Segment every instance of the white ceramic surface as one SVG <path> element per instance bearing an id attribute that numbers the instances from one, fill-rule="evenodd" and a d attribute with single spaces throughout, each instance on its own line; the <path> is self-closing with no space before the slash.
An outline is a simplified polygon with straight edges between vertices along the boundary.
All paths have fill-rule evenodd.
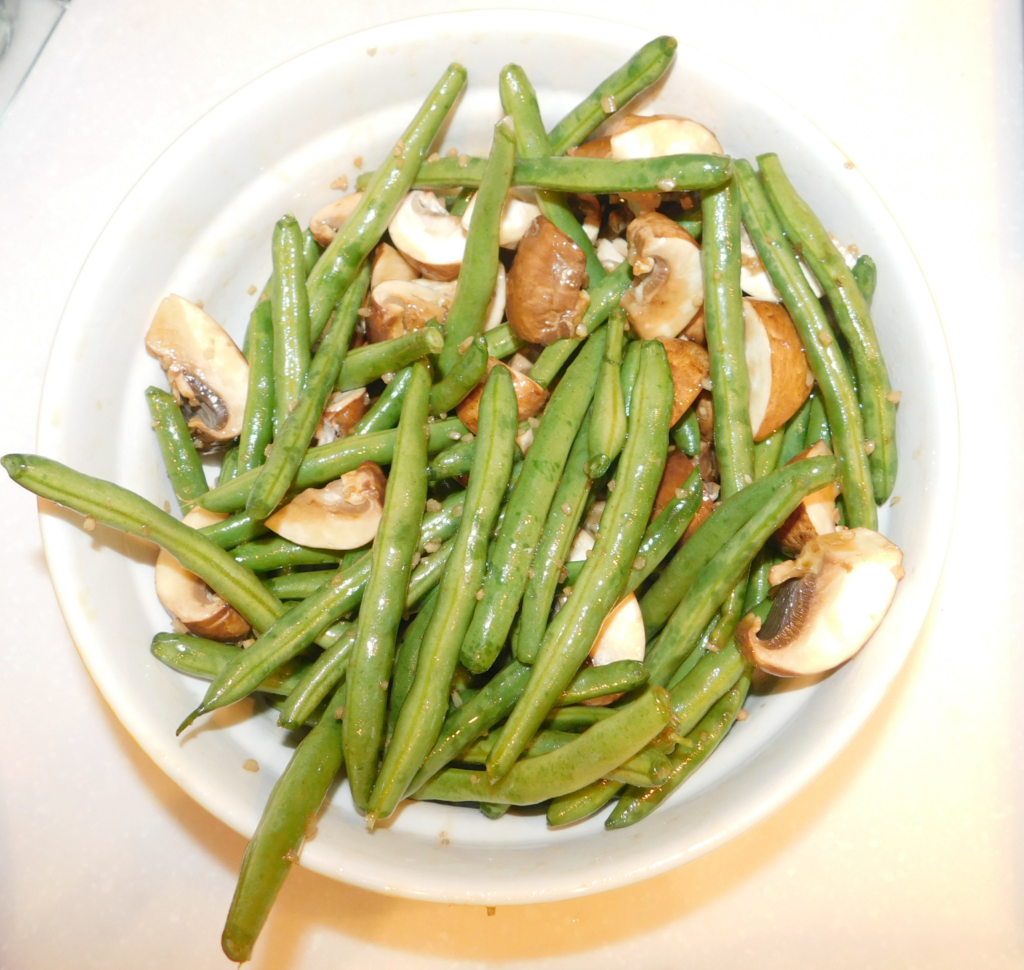
<path id="1" fill-rule="evenodd" d="M 484 11 L 410 21 L 342 39 L 286 64 L 238 92 L 199 122 L 148 170 L 107 226 L 84 267 L 64 314 L 47 376 L 38 435 L 40 452 L 138 491 L 159 503 L 173 500 L 149 426 L 142 390 L 163 380 L 158 365 L 144 353 L 142 337 L 158 301 L 170 290 L 198 300 L 240 340 L 252 299 L 249 286 L 261 286 L 269 270 L 269 236 L 276 217 L 290 209 L 303 221 L 334 194 L 327 187 L 342 172 L 355 177 L 357 156 L 370 164 L 389 148 L 448 61 L 459 60 L 469 68 L 470 84 L 443 143 L 482 153 L 498 111 L 496 71 L 510 59 L 522 64 L 535 82 L 547 123 L 552 123 L 651 34 L 580 17 L 531 13 L 529 27 L 515 27 L 521 17 Z M 700 772 L 642 826 L 608 834 L 598 818 L 561 832 L 548 832 L 541 816 L 508 816 L 495 824 L 471 810 L 431 805 L 406 806 L 389 827 L 368 835 L 343 790 L 336 792 L 301 860 L 312 869 L 382 892 L 439 900 L 496 904 L 560 898 L 623 885 L 683 863 L 736 835 L 783 803 L 819 772 L 854 735 L 884 693 L 907 655 L 927 610 L 945 554 L 956 486 L 956 410 L 945 342 L 929 293 L 898 228 L 865 181 L 824 134 L 750 79 L 684 47 L 668 80 L 644 108 L 691 114 L 715 130 L 727 151 L 741 156 L 777 150 L 796 185 L 838 237 L 871 253 L 882 268 L 874 313 L 895 386 L 904 392 L 899 414 L 901 467 L 895 493 L 902 501 L 881 514 L 882 529 L 904 549 L 907 574 L 892 609 L 871 643 L 843 669 L 814 685 L 791 684 L 747 702 L 751 713 Z M 173 673 L 151 658 L 145 646 L 168 621 L 152 590 L 151 551 L 105 532 L 85 533 L 74 515 L 43 516 L 46 554 L 61 606 L 82 657 L 113 710 L 153 759 L 199 802 L 241 832 L 251 834 L 267 794 L 290 754 L 270 716 L 239 704 L 176 740 L 172 729 L 202 694 L 204 685 Z M 262 766 L 256 775 L 240 767 L 251 756 Z"/>

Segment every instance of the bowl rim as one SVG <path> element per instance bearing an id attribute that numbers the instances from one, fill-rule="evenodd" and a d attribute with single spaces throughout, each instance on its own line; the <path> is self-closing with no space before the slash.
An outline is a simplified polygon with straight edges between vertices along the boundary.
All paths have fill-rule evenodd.
<path id="1" fill-rule="evenodd" d="M 338 865 L 330 850 L 314 841 L 305 846 L 300 862 L 308 868 L 375 891 L 413 898 L 506 905 L 560 899 L 619 887 L 664 872 L 717 847 L 761 821 L 790 800 L 828 766 L 862 728 L 890 688 L 917 639 L 934 602 L 951 537 L 959 482 L 959 416 L 946 333 L 926 276 L 895 217 L 858 167 L 855 173 L 890 220 L 884 232 L 906 250 L 931 304 L 920 312 L 932 315 L 937 326 L 933 335 L 943 351 L 935 354 L 939 372 L 933 376 L 947 391 L 940 401 L 943 432 L 938 441 L 929 555 L 922 564 L 928 596 L 919 595 L 910 607 L 910 627 L 916 631 L 886 665 L 884 676 L 876 677 L 853 715 L 816 747 L 814 754 L 721 825 L 715 835 L 696 846 L 666 847 L 659 855 L 641 854 L 632 866 L 595 864 L 582 884 L 580 875 L 545 875 L 545 885 L 493 890 L 463 887 L 458 877 L 416 872 L 412 878 L 398 879 L 395 871 L 369 872 Z M 86 298 L 89 276 L 104 266 L 104 251 L 132 219 L 133 202 L 173 173 L 192 144 L 215 133 L 221 114 L 271 94 L 278 84 L 321 58 L 443 32 L 471 33 L 500 26 L 503 18 L 524 13 L 520 10 L 497 9 L 424 15 L 383 24 L 329 41 L 276 65 L 221 100 L 177 136 L 141 174 L 99 232 L 69 292 L 46 365 L 37 433 L 40 454 L 59 453 L 59 436 L 46 417 L 58 401 L 73 355 L 65 351 L 67 331 L 74 331 L 76 302 Z M 255 826 L 236 812 L 229 800 L 201 784 L 170 732 L 166 738 L 150 731 L 137 712 L 136 703 L 121 687 L 68 582 L 64 560 L 68 530 L 60 519 L 40 513 L 43 546 L 55 593 L 75 645 L 96 686 L 125 728 L 157 765 L 202 806 L 248 839 Z M 823 129 L 765 84 L 713 55 L 680 43 L 677 55 L 718 78 L 728 73 L 743 90 L 755 92 L 787 126 L 813 130 L 841 151 Z M 529 14 L 547 30 L 589 36 L 608 31 L 610 24 L 634 49 L 656 35 L 631 25 L 589 15 L 534 11 Z"/>

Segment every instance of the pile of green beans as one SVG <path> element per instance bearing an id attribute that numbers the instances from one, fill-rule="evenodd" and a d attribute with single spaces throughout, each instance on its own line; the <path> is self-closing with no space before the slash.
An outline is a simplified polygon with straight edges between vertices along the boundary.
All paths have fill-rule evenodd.
<path id="1" fill-rule="evenodd" d="M 548 826 L 569 826 L 614 803 L 605 826 L 621 828 L 645 818 L 709 757 L 742 714 L 753 671 L 733 637 L 741 618 L 771 610 L 770 569 L 784 558 L 772 537 L 806 496 L 838 481 L 846 524 L 872 528 L 896 477 L 895 401 L 869 311 L 878 271 L 868 255 L 850 269 L 773 154 L 759 156 L 760 174 L 744 159 L 694 154 L 623 160 L 565 155 L 669 69 L 677 42 L 659 36 L 602 83 L 548 132 L 534 90 L 523 68 L 510 63 L 498 75 L 502 107 L 488 158 L 426 158 L 467 80 L 462 66 L 451 64 L 382 165 L 358 180 L 364 197 L 324 251 L 291 214 L 277 221 L 271 242 L 273 272 L 251 313 L 244 347 L 249 370 L 240 436 L 224 446 L 216 488 L 174 395 L 153 386 L 146 393 L 157 441 L 179 509 L 219 513 L 223 520 L 194 529 L 139 495 L 35 455 L 6 455 L 2 466 L 24 487 L 102 524 L 157 543 L 250 624 L 244 639 L 223 643 L 176 628 L 153 637 L 151 655 L 177 672 L 209 683 L 178 733 L 205 714 L 257 694 L 275 708 L 281 728 L 301 733 L 246 851 L 221 943 L 231 960 L 248 960 L 271 905 L 341 770 L 370 831 L 408 798 L 474 804 L 495 820 L 513 806 L 545 806 Z M 683 223 L 699 235 L 713 423 L 694 405 L 670 428 L 675 390 L 665 343 L 640 337 L 619 301 L 634 281 L 630 262 L 603 266 L 568 197 L 689 192 Z M 459 217 L 476 197 L 448 318 L 375 344 L 354 339 L 375 306 L 368 297 L 374 253 L 406 193 L 414 187 L 444 190 L 450 213 Z M 540 348 L 503 325 L 481 332 L 501 266 L 500 223 L 511 186 L 534 186 L 540 211 L 584 253 L 588 304 L 574 335 Z M 751 426 L 740 265 L 742 221 L 801 338 L 815 384 L 801 408 L 756 446 Z M 355 549 L 303 545 L 272 532 L 275 512 L 306 489 L 321 489 L 369 461 L 387 471 L 376 537 Z M 590 660 L 609 616 L 622 605 L 642 616 L 643 659 Z M 326 445 L 312 446 L 332 393 L 367 388 L 349 432 Z M 503 359 L 551 394 L 542 413 L 521 421 L 516 378 Z M 677 449 L 700 463 L 673 492 L 659 493 L 669 451 Z M 453 413 L 473 391 L 479 408 L 475 435 Z M 803 278 L 799 255 L 822 284 L 828 311 Z M 595 539 L 586 557 L 568 557 L 583 528 Z M 800 454 L 820 441 L 835 453 L 807 459 Z M 679 196 L 671 194 L 664 212 L 679 222 Z M 718 502 L 690 527 L 710 494 Z"/>

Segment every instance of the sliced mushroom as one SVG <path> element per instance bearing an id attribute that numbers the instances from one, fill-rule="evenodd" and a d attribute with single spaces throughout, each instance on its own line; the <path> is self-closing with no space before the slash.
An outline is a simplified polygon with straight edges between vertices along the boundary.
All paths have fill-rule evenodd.
<path id="1" fill-rule="evenodd" d="M 314 434 L 314 443 L 318 446 L 323 445 L 347 436 L 363 416 L 369 407 L 369 397 L 365 388 L 358 388 L 348 391 L 331 393 Z"/>
<path id="2" fill-rule="evenodd" d="M 904 575 L 901 550 L 878 533 L 862 527 L 817 537 L 808 542 L 798 558 L 772 567 L 769 580 L 776 586 L 774 602 L 763 627 L 759 618 L 752 613 L 742 620 L 735 633 L 737 644 L 748 659 L 766 672 L 783 677 L 820 673 L 838 666 L 856 653 L 875 631 L 891 602 L 898 582 Z"/>
<path id="3" fill-rule="evenodd" d="M 757 300 L 776 303 L 781 302 L 781 296 L 773 284 L 760 258 L 745 226 L 741 226 L 740 239 L 741 262 L 740 283 L 743 293 Z"/>
<path id="4" fill-rule="evenodd" d="M 534 416 L 541 411 L 548 398 L 548 392 L 525 374 L 514 369 L 494 358 L 488 358 L 487 367 L 487 375 L 496 366 L 506 367 L 512 376 L 518 407 L 518 420 L 523 421 Z M 486 382 L 486 377 L 466 396 L 456 409 L 459 420 L 475 435 L 478 430 L 479 406 Z"/>
<path id="5" fill-rule="evenodd" d="M 566 562 L 578 562 L 583 561 L 587 558 L 587 554 L 592 550 L 595 544 L 595 540 L 592 534 L 586 528 L 580 528 L 574 538 L 567 555 Z"/>
<path id="6" fill-rule="evenodd" d="M 593 537 L 597 537 L 599 530 L 600 522 L 604 512 L 606 504 L 605 500 L 598 500 L 592 505 L 582 524 L 584 529 Z"/>
<path id="7" fill-rule="evenodd" d="M 705 318 L 703 305 L 683 330 L 679 336 L 705 347 L 706 347 Z"/>
<path id="8" fill-rule="evenodd" d="M 329 245 L 335 237 L 337 232 L 354 211 L 362 198 L 363 192 L 355 192 L 334 201 L 317 212 L 310 221 L 310 231 L 318 243 L 323 246 Z"/>
<path id="9" fill-rule="evenodd" d="M 533 369 L 534 362 L 521 353 L 516 352 L 508 362 L 508 366 L 515 372 L 526 375 Z"/>
<path id="10" fill-rule="evenodd" d="M 602 209 L 600 201 L 596 195 L 586 193 L 569 196 L 568 200 L 573 211 L 582 225 L 584 231 L 592 244 L 596 244 L 602 223 Z"/>
<path id="11" fill-rule="evenodd" d="M 675 425 L 701 392 L 709 374 L 709 355 L 705 348 L 694 342 L 672 338 L 661 338 L 669 363 L 673 384 L 673 407 L 670 421 L 671 425 Z"/>
<path id="12" fill-rule="evenodd" d="M 506 310 L 510 328 L 519 338 L 532 343 L 548 345 L 559 339 L 573 336 L 589 303 L 589 296 L 583 288 L 587 283 L 585 256 L 579 246 L 544 217 L 540 215 L 531 225 L 521 240 L 507 280 L 507 299 Z"/>
<path id="13" fill-rule="evenodd" d="M 627 258 L 628 246 L 625 240 L 621 238 L 612 239 L 600 238 L 596 246 L 596 255 L 606 271 L 610 272 Z"/>
<path id="14" fill-rule="evenodd" d="M 195 574 L 185 568 L 167 551 L 161 550 L 157 559 L 155 573 L 156 592 L 164 607 L 195 635 L 223 641 L 237 640 L 245 636 L 250 628 L 249 623 Z M 227 515 L 198 508 L 189 512 L 183 519 L 183 523 L 197 529 L 222 521 Z"/>
<path id="15" fill-rule="evenodd" d="M 567 154 L 576 157 L 601 158 L 606 159 L 612 157 L 611 151 L 611 139 L 607 135 L 584 143 L 578 146 L 569 149 Z"/>
<path id="16" fill-rule="evenodd" d="M 505 314 L 507 291 L 507 281 L 506 272 L 503 266 L 499 261 L 495 288 L 485 313 L 483 332 L 494 329 L 501 324 Z"/>
<path id="17" fill-rule="evenodd" d="M 229 335 L 203 310 L 179 296 L 173 294 L 162 301 L 146 336 L 147 351 L 159 360 L 167 375 L 172 392 L 184 411 L 189 427 L 202 444 L 208 446 L 233 439 L 240 434 L 247 395 L 249 370 L 247 362 Z"/>
<path id="18" fill-rule="evenodd" d="M 799 409 L 810 393 L 814 380 L 806 359 L 805 352 L 792 320 L 784 307 L 780 304 L 744 298 L 745 351 L 749 380 L 749 413 L 755 441 L 762 440 L 783 426 Z"/>
<path id="19" fill-rule="evenodd" d="M 657 517 L 673 499 L 689 478 L 695 467 L 693 461 L 681 451 L 675 451 L 668 456 L 662 478 L 657 491 L 652 512 L 652 519 Z M 702 501 L 697 511 L 681 537 L 680 544 L 684 543 L 714 511 L 714 502 L 706 483 L 702 481 Z"/>
<path id="20" fill-rule="evenodd" d="M 711 131 L 695 121 L 678 116 L 664 115 L 643 116 L 627 115 L 619 120 L 616 131 L 610 136 L 611 157 L 617 159 L 639 159 L 681 154 L 724 154 L 722 147 Z"/>
<path id="21" fill-rule="evenodd" d="M 385 242 L 381 242 L 376 248 L 373 260 L 371 278 L 371 289 L 375 288 L 382 283 L 393 281 L 409 281 L 417 279 L 419 275 L 416 269 L 409 264 L 394 247 Z"/>
<path id="22" fill-rule="evenodd" d="M 358 549 L 374 539 L 382 515 L 386 484 L 386 479 L 380 467 L 373 462 L 363 462 L 359 467 L 324 487 L 306 489 L 265 521 L 266 526 L 279 535 L 293 542 L 310 547 L 337 550 Z"/>
<path id="23" fill-rule="evenodd" d="M 507 249 L 515 250 L 528 228 L 542 212 L 533 200 L 510 193 L 502 210 L 499 225 L 499 247 Z M 476 192 L 470 199 L 466 209 L 461 218 L 461 226 L 468 233 L 475 207 Z"/>
<path id="24" fill-rule="evenodd" d="M 634 219 L 627 228 L 628 258 L 633 268 L 634 280 L 620 301 L 641 338 L 675 337 L 689 324 L 703 304 L 704 294 L 699 247 L 693 237 L 672 220 L 660 213 L 652 212 Z"/>
<path id="25" fill-rule="evenodd" d="M 429 279 L 448 281 L 457 279 L 464 254 L 466 234 L 458 217 L 450 215 L 445 206 L 432 191 L 416 190 L 408 194 L 396 211 L 389 225 L 389 232 L 392 242 L 406 260 Z"/>
<path id="26" fill-rule="evenodd" d="M 419 279 L 411 281 L 398 280 L 382 283 L 371 291 L 369 308 L 371 312 L 366 321 L 367 337 L 371 343 L 392 339 L 421 328 L 433 319 L 440 323 L 444 322 L 456 292 L 456 283 Z"/>
<path id="27" fill-rule="evenodd" d="M 836 529 L 835 517 L 836 509 L 835 500 L 839 492 L 838 484 L 832 483 L 805 497 L 775 533 L 775 538 L 783 550 L 795 556 L 800 554 L 807 542 L 819 536 L 834 533 Z M 788 464 L 806 459 L 830 455 L 831 451 L 822 440 L 797 455 Z"/>
<path id="28" fill-rule="evenodd" d="M 528 426 L 517 432 L 515 439 L 516 444 L 523 456 L 527 454 L 534 441 L 534 432 L 532 428 Z"/>
<path id="29" fill-rule="evenodd" d="M 589 655 L 589 661 L 592 666 L 602 666 L 624 660 L 642 661 L 645 656 L 646 639 L 642 614 L 635 593 L 630 593 L 613 608 L 602 623 Z M 621 692 L 580 702 L 588 706 L 607 706 L 622 696 Z"/>

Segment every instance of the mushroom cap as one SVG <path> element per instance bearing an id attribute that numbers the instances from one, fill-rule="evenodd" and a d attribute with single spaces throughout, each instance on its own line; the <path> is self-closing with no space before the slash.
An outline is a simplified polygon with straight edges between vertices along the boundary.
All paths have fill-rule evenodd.
<path id="1" fill-rule="evenodd" d="M 478 430 L 479 414 L 479 406 L 489 373 L 496 366 L 506 367 L 511 374 L 518 407 L 518 420 L 523 421 L 534 416 L 542 410 L 548 398 L 548 392 L 524 373 L 509 366 L 497 359 L 489 357 L 484 378 L 473 388 L 457 407 L 456 412 L 460 420 L 472 434 L 476 434 Z"/>
<path id="2" fill-rule="evenodd" d="M 417 270 L 409 264 L 395 248 L 386 242 L 380 242 L 374 252 L 371 276 L 371 290 L 381 284 L 390 281 L 409 281 L 417 279 L 419 275 Z"/>
<path id="3" fill-rule="evenodd" d="M 529 342 L 545 345 L 573 335 L 589 303 L 589 295 L 582 289 L 587 283 L 585 256 L 580 247 L 542 215 L 533 221 L 522 238 L 507 279 L 506 310 L 510 328 L 519 338 Z"/>
<path id="4" fill-rule="evenodd" d="M 808 541 L 798 558 L 771 568 L 770 581 L 777 586 L 773 606 L 762 628 L 760 618 L 751 613 L 737 626 L 736 641 L 742 652 L 754 664 L 769 673 L 784 677 L 820 673 L 834 668 L 854 655 L 872 635 L 888 608 L 903 573 L 901 550 L 878 533 L 862 527 L 821 536 Z"/>
<path id="5" fill-rule="evenodd" d="M 223 641 L 238 640 L 250 631 L 250 624 L 195 574 L 185 568 L 166 550 L 161 549 L 156 562 L 155 579 L 156 592 L 164 607 L 195 635 Z M 183 519 L 184 524 L 196 529 L 222 521 L 227 515 L 198 508 L 189 512 Z"/>
<path id="6" fill-rule="evenodd" d="M 636 217 L 629 225 L 626 233 L 634 279 L 620 301 L 641 338 L 676 337 L 691 321 L 703 304 L 704 294 L 700 250 L 693 237 L 672 220 L 656 211 Z"/>
<path id="7" fill-rule="evenodd" d="M 334 392 L 329 397 L 314 435 L 314 444 L 320 446 L 347 436 L 363 416 L 369 407 L 369 396 L 365 388 L 356 388 L 348 391 Z"/>
<path id="8" fill-rule="evenodd" d="M 523 198 L 524 190 L 511 190 L 501 212 L 499 224 L 499 247 L 507 249 L 515 250 L 528 228 L 541 213 L 540 209 L 531 198 Z M 468 233 L 475 208 L 476 193 L 473 193 L 461 218 L 461 226 Z"/>
<path id="9" fill-rule="evenodd" d="M 638 116 L 628 115 L 620 119 L 617 129 L 610 137 L 611 157 L 617 159 L 639 159 L 684 154 L 724 154 L 722 147 L 712 132 L 697 122 L 680 116 L 666 115 Z"/>
<path id="10" fill-rule="evenodd" d="M 741 261 L 740 282 L 742 292 L 754 299 L 768 302 L 781 303 L 781 296 L 772 283 L 745 226 L 741 225 L 740 236 Z"/>
<path id="11" fill-rule="evenodd" d="M 449 214 L 445 206 L 432 191 L 415 189 L 407 195 L 394 214 L 389 225 L 391 241 L 408 263 L 417 268 L 425 278 L 448 281 L 457 279 L 465 251 L 466 233 L 459 218 Z"/>
<path id="12" fill-rule="evenodd" d="M 371 290 L 369 306 L 370 312 L 366 322 L 367 339 L 372 343 L 388 340 L 422 328 L 432 319 L 443 324 L 454 298 L 456 290 L 456 282 L 443 282 L 426 279 L 410 280 L 392 280 L 380 284 Z"/>
<path id="13" fill-rule="evenodd" d="M 592 665 L 601 666 L 623 660 L 643 661 L 646 642 L 643 619 L 638 602 L 634 592 L 625 597 L 608 613 L 603 622 L 589 654 Z"/>
<path id="14" fill-rule="evenodd" d="M 709 355 L 705 348 L 694 342 L 672 338 L 660 338 L 667 355 L 673 382 L 673 405 L 670 424 L 675 425 L 695 400 L 703 388 L 703 383 L 709 376 Z"/>
<path id="15" fill-rule="evenodd" d="M 663 475 L 658 487 L 652 512 L 652 519 L 656 518 L 674 498 L 677 491 L 685 485 L 695 467 L 693 461 L 681 451 L 675 451 L 668 455 Z M 702 482 L 702 502 L 680 539 L 680 545 L 686 541 L 714 511 L 714 502 L 711 497 L 706 484 Z"/>
<path id="16" fill-rule="evenodd" d="M 332 242 L 338 231 L 355 210 L 363 196 L 363 192 L 355 192 L 338 199 L 319 210 L 311 219 L 309 227 L 311 233 L 319 244 L 326 247 Z"/>
<path id="17" fill-rule="evenodd" d="M 249 370 L 246 360 L 226 331 L 203 310 L 178 295 L 172 294 L 162 301 L 146 335 L 146 347 L 151 355 L 158 358 L 167 375 L 171 390 L 184 411 L 189 427 L 202 444 L 208 445 L 231 440 L 240 434 L 248 390 Z"/>
<path id="18" fill-rule="evenodd" d="M 823 488 L 805 497 L 775 533 L 775 539 L 784 551 L 794 556 L 799 555 L 807 542 L 818 536 L 836 532 L 835 514 L 836 510 L 835 500 L 840 488 L 836 483 L 831 483 Z M 810 458 L 831 455 L 831 451 L 822 440 L 795 456 L 788 464 Z"/>
<path id="19" fill-rule="evenodd" d="M 790 316 L 781 304 L 744 298 L 745 350 L 749 380 L 749 413 L 755 441 L 763 440 L 784 425 L 800 408 L 810 393 L 814 380 L 806 359 L 804 348 Z"/>
<path id="20" fill-rule="evenodd" d="M 360 548 L 374 539 L 382 514 L 387 481 L 380 467 L 372 462 L 363 462 L 359 467 L 324 487 L 307 489 L 264 521 L 268 528 L 290 541 L 315 548 L 343 550 Z"/>

